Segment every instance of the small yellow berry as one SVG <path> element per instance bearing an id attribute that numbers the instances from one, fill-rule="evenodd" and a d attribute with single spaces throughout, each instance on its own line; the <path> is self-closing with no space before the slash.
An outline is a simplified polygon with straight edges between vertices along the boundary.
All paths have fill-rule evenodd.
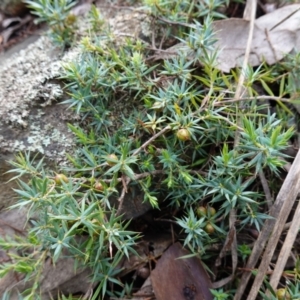
<path id="1" fill-rule="evenodd" d="M 214 216 L 216 213 L 216 209 L 214 207 L 210 207 L 210 205 L 207 210 L 208 210 L 210 216 Z"/>
<path id="2" fill-rule="evenodd" d="M 209 234 L 213 234 L 215 231 L 215 229 L 209 222 L 205 227 L 204 229 L 206 233 L 207 232 Z"/>
<path id="3" fill-rule="evenodd" d="M 68 183 L 69 181 L 69 179 L 63 174 L 56 174 L 56 177 L 55 175 L 54 180 L 57 185 L 61 185 L 63 183 L 61 182 Z"/>
<path id="4" fill-rule="evenodd" d="M 101 191 L 105 190 L 104 189 L 103 185 L 99 182 L 96 182 L 94 185 L 94 189 L 101 192 Z"/>
<path id="5" fill-rule="evenodd" d="M 207 211 L 205 207 L 204 206 L 200 206 L 196 209 L 196 213 L 198 217 L 201 217 L 206 215 Z"/>
<path id="6" fill-rule="evenodd" d="M 291 298 L 291 297 L 288 291 L 284 288 L 281 288 L 276 291 L 276 296 L 278 300 L 290 300 Z"/>
<path id="7" fill-rule="evenodd" d="M 114 154 L 110 154 L 106 157 L 108 158 L 107 161 L 106 161 L 109 166 L 113 166 L 117 164 L 117 162 L 114 162 L 118 160 L 118 157 Z"/>
<path id="8" fill-rule="evenodd" d="M 182 141 L 185 141 L 190 140 L 190 133 L 187 129 L 183 128 L 182 128 L 178 130 L 176 134 L 177 138 Z"/>

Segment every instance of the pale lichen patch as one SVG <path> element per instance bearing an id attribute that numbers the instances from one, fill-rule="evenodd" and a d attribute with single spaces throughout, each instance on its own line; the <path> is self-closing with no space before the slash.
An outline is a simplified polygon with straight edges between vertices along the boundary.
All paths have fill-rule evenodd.
<path id="1" fill-rule="evenodd" d="M 47 156 L 50 158 L 61 159 L 58 155 L 63 155 L 75 145 L 72 133 L 68 129 L 66 121 L 76 121 L 78 116 L 75 116 L 71 111 L 67 111 L 65 106 L 56 104 L 63 98 L 63 90 L 55 77 L 59 75 L 59 70 L 62 60 L 56 52 L 50 41 L 45 37 L 41 37 L 39 40 L 14 55 L 5 61 L 0 68 L 0 88 L 1 92 L 0 97 L 0 152 L 10 152 L 27 151 L 38 152 Z"/>
<path id="2" fill-rule="evenodd" d="M 0 152 L 15 152 L 27 150 L 34 152 L 39 152 L 50 158 L 61 161 L 67 152 L 74 149 L 75 142 L 74 137 L 67 126 L 67 122 L 76 123 L 80 117 L 63 105 L 56 104 L 65 98 L 62 86 L 57 79 L 61 74 L 63 64 L 80 59 L 82 47 L 78 45 L 64 53 L 54 48 L 50 40 L 46 37 L 42 37 L 24 49 L 18 52 L 4 62 L 0 63 Z M 139 38 L 140 33 L 145 36 L 150 36 L 150 20 L 145 14 L 137 11 L 115 10 L 112 17 L 109 12 L 102 11 L 114 37 L 120 42 L 127 36 Z M 77 36 L 85 36 L 90 32 L 91 28 L 86 19 L 82 17 L 78 27 L 80 31 Z"/>

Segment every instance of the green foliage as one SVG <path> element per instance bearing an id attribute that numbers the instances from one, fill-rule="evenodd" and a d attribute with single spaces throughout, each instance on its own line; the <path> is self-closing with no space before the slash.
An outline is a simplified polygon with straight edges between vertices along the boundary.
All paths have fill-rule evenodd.
<path id="1" fill-rule="evenodd" d="M 247 261 L 246 260 L 251 253 L 251 249 L 248 245 L 244 244 L 240 245 L 239 245 L 237 249 L 239 254 L 242 258 L 243 261 Z"/>
<path id="2" fill-rule="evenodd" d="M 70 9 L 77 3 L 71 0 L 39 0 L 35 1 L 27 0 L 23 0 L 33 12 L 34 14 L 38 16 L 37 22 L 45 22 L 49 25 L 50 29 L 50 33 L 49 34 L 53 42 L 59 46 L 69 46 L 72 44 L 77 27 L 76 24 L 77 20 L 76 16 L 70 13 Z"/>
<path id="3" fill-rule="evenodd" d="M 187 215 L 184 219 L 180 219 L 177 221 L 179 225 L 183 228 L 186 235 L 184 245 L 190 245 L 192 249 L 199 249 L 203 248 L 203 243 L 205 243 L 205 240 L 208 239 L 208 235 L 204 230 L 204 218 L 198 219 L 195 215 L 191 207 Z"/>
<path id="4" fill-rule="evenodd" d="M 170 21 L 183 22 L 187 23 L 191 21 L 208 15 L 215 18 L 226 18 L 222 13 L 218 12 L 218 9 L 228 5 L 230 1 L 224 0 L 215 0 L 195 1 L 183 0 L 177 1 L 155 0 L 142 0 L 145 5 L 145 9 L 150 10 L 151 14 L 157 17 L 163 17 L 169 19 Z"/>
<path id="5" fill-rule="evenodd" d="M 296 300 L 300 298 L 300 292 L 299 271 L 299 257 L 297 257 L 295 267 L 293 270 L 288 270 L 284 271 L 283 276 L 285 279 L 285 285 L 284 285 L 280 283 L 277 290 L 274 290 L 266 278 L 264 281 L 265 289 L 269 291 L 269 295 L 264 292 L 260 292 L 260 296 L 265 300 L 274 300 L 283 299 Z"/>
<path id="6" fill-rule="evenodd" d="M 13 241 L 1 239 L 0 246 L 7 250 L 16 247 L 21 248 L 26 254 L 22 256 L 14 257 L 15 263 L 2 264 L 0 275 L 3 276 L 11 270 L 27 274 L 35 277 L 36 286 L 27 297 L 32 300 L 37 288 L 37 284 L 46 254 L 50 253 L 55 264 L 62 255 L 72 255 L 76 260 L 76 266 L 86 265 L 93 269 L 93 281 L 101 280 L 103 297 L 109 282 L 120 284 L 115 278 L 120 270 L 118 266 L 123 256 L 129 257 L 130 252 L 135 254 L 134 246 L 139 235 L 126 229 L 129 224 L 121 220 L 121 216 L 117 216 L 114 210 L 107 211 L 105 197 L 114 192 L 113 191 L 99 198 L 98 191 L 94 189 L 94 178 L 80 178 L 57 184 L 53 176 L 45 175 L 41 162 L 34 167 L 30 161 L 28 154 L 24 157 L 21 153 L 17 160 L 13 165 L 17 168 L 10 171 L 15 172 L 26 170 L 32 177 L 30 184 L 20 181 L 20 189 L 15 190 L 22 200 L 13 207 L 30 206 L 29 215 L 34 213 L 41 216 L 37 221 L 32 220 L 33 226 L 28 239 Z M 36 261 L 36 251 L 27 253 L 26 248 L 34 247 L 43 255 Z"/>
<path id="7" fill-rule="evenodd" d="M 14 240 L 8 237 L 4 239 L 0 237 L 0 247 L 6 251 L 13 250 L 10 254 L 11 261 L 2 264 L 0 271 L 0 277 L 2 278 L 10 272 L 16 272 L 25 275 L 24 281 L 32 280 L 32 288 L 25 291 L 23 295 L 19 295 L 19 299 L 26 300 L 36 299 L 36 297 L 39 293 L 39 283 L 44 265 L 46 259 L 48 254 L 48 249 L 44 248 L 41 241 L 33 233 L 29 233 L 28 237 L 24 238 L 18 237 Z M 6 293 L 3 297 L 3 299 L 9 299 L 9 293 Z M 17 253 L 13 252 L 18 249 Z M 37 258 L 37 253 L 39 254 Z"/>
<path id="8" fill-rule="evenodd" d="M 43 170 L 43 163 L 31 159 L 29 153 L 19 154 L 12 164 L 17 178 L 25 174 L 31 177 L 29 182 L 19 181 L 20 188 L 16 190 L 20 200 L 14 207 L 29 207 L 29 216 L 35 214 L 41 216 L 33 224 L 29 237 L 36 236 L 36 241 L 15 241 L 1 240 L 0 247 L 18 246 L 23 249 L 30 245 L 36 248 L 41 257 L 35 263 L 30 253 L 16 258 L 15 263 L 1 266 L 1 274 L 5 275 L 9 270 L 24 272 L 38 281 L 44 252 L 50 254 L 55 263 L 67 253 L 76 259 L 76 266 L 86 265 L 93 269 L 93 281 L 99 283 L 93 297 L 105 297 L 108 293 L 110 284 L 120 285 L 123 289 L 119 296 L 129 295 L 132 285 L 125 285 L 118 277 L 121 259 L 135 253 L 135 246 L 140 235 L 130 229 L 130 222 L 123 220 L 120 214 L 126 190 L 137 189 L 152 206 L 159 209 L 164 204 L 178 212 L 176 223 L 184 235 L 184 245 L 188 246 L 194 254 L 202 253 L 214 243 L 223 243 L 229 230 L 229 213 L 234 209 L 237 214 L 237 231 L 249 225 L 259 230 L 268 215 L 264 213 L 264 192 L 259 183 L 258 172 L 263 171 L 268 173 L 271 180 L 277 180 L 287 156 L 283 152 L 293 134 L 293 127 L 288 127 L 273 113 L 263 110 L 256 98 L 255 84 L 262 86 L 264 90 L 270 93 L 270 85 L 274 80 L 271 74 L 276 71 L 263 66 L 255 70 L 249 67 L 246 71 L 245 89 L 250 99 L 245 99 L 246 108 L 238 105 L 229 96 L 236 88 L 239 70 L 232 70 L 230 74 L 225 74 L 216 69 L 218 53 L 214 46 L 216 41 L 212 28 L 212 17 L 222 17 L 216 9 L 228 3 L 220 1 L 154 1 L 146 0 L 144 10 L 152 16 L 155 28 L 163 23 L 165 32 L 160 42 L 164 46 L 174 29 L 185 48 L 178 55 L 160 62 L 151 60 L 152 53 L 146 42 L 139 39 L 122 39 L 116 37 L 104 23 L 98 10 L 94 6 L 88 16 L 92 31 L 79 42 L 81 53 L 74 61 L 64 64 L 60 79 L 65 83 L 69 98 L 63 102 L 82 117 L 82 127 L 69 124 L 70 129 L 76 137 L 78 146 L 74 153 L 68 155 L 68 167 L 60 171 L 68 177 L 58 183 L 52 170 Z M 75 22 L 68 26 L 69 10 L 73 4 L 69 1 L 25 1 L 33 8 L 40 19 L 49 23 L 56 41 L 71 43 L 75 28 Z M 208 213 L 198 217 L 194 212 L 199 205 L 214 207 L 217 214 Z M 215 299 L 226 299 L 230 296 L 222 290 L 213 292 Z M 240 245 L 239 252 L 244 262 L 249 253 L 250 249 Z M 119 207 L 113 207 L 111 199 L 118 199 Z M 281 96 L 287 92 L 284 82 L 281 89 Z M 234 146 L 237 131 L 240 137 L 239 143 Z M 36 284 L 30 293 L 36 293 Z"/>
<path id="9" fill-rule="evenodd" d="M 213 297 L 214 295 L 214 300 L 223 300 L 230 299 L 231 297 L 231 295 L 223 291 L 222 287 L 221 289 L 217 290 L 211 290 Z"/>

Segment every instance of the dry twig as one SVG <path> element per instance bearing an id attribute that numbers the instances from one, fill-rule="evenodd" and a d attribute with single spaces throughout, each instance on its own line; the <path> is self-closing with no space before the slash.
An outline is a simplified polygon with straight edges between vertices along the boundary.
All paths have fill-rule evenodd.
<path id="1" fill-rule="evenodd" d="M 268 243 L 263 256 L 261 262 L 258 272 L 247 300 L 253 300 L 255 299 L 263 281 L 265 275 L 267 271 L 277 243 L 284 228 L 287 218 L 297 196 L 300 185 L 300 153 L 299 151 L 286 178 L 278 194 L 275 202 L 270 212 L 271 219 L 266 220 L 262 230 L 254 246 L 245 268 L 253 269 L 261 256 L 266 244 Z M 251 275 L 251 273 L 244 273 L 240 281 L 240 284 L 237 290 L 234 300 L 240 300 L 244 295 L 244 291 Z"/>
<path id="2" fill-rule="evenodd" d="M 271 209 L 273 202 L 273 200 L 268 183 L 266 179 L 263 171 L 262 170 L 258 172 L 260 178 L 263 189 L 265 194 L 266 200 L 268 207 L 269 211 Z"/>
<path id="3" fill-rule="evenodd" d="M 251 46 L 253 37 L 254 27 L 254 23 L 256 11 L 256 0 L 251 0 L 251 18 L 250 22 L 249 33 L 247 43 L 243 64 L 236 91 L 233 99 L 238 99 L 242 96 L 243 90 L 243 86 L 245 79 L 245 71 L 247 67 L 250 54 Z M 233 208 L 230 213 L 230 231 L 228 232 L 233 232 L 233 240 L 231 244 L 232 268 L 232 275 L 233 277 L 237 266 L 237 247 L 235 227 L 236 217 L 236 212 Z M 238 146 L 240 138 L 240 129 L 236 129 L 234 144 L 235 147 Z M 241 120 L 237 115 L 237 128 L 241 127 Z"/>
<path id="4" fill-rule="evenodd" d="M 144 149 L 153 141 L 163 134 L 171 129 L 171 127 L 169 126 L 167 126 L 154 135 L 142 145 L 137 149 L 136 149 L 132 155 L 132 156 L 136 156 L 138 154 Z M 117 211 L 117 216 L 121 212 L 125 195 L 127 191 L 127 187 L 131 180 L 130 178 L 126 176 L 125 179 L 123 176 L 122 179 L 123 186 L 121 194 L 118 200 L 119 202 L 118 210 Z"/>
<path id="5" fill-rule="evenodd" d="M 257 5 L 256 0 L 248 0 L 247 3 L 247 7 L 251 6 L 251 16 L 249 28 L 249 32 L 246 49 L 242 67 L 241 74 L 240 74 L 238 83 L 234 97 L 234 99 L 240 99 L 243 92 L 243 86 L 245 79 L 245 72 L 247 68 L 250 54 L 252 41 L 253 37 L 254 28 L 254 24 L 256 12 L 256 7 Z M 236 131 L 235 141 L 235 145 L 236 147 L 239 143 L 240 138 L 240 134 L 239 130 Z M 237 118 L 238 122 L 241 118 Z M 241 125 L 239 121 L 238 126 L 240 126 Z"/>
<path id="6" fill-rule="evenodd" d="M 284 243 L 282 246 L 281 251 L 277 260 L 276 265 L 270 279 L 270 284 L 274 290 L 276 289 L 283 272 L 287 261 L 296 238 L 299 230 L 300 224 L 300 202 L 299 200 L 293 219 L 292 223 L 290 227 Z"/>

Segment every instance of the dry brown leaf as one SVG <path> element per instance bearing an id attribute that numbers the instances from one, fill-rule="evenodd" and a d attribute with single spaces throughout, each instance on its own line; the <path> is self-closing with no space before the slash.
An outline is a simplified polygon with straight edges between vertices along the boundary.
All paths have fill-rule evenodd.
<path id="1" fill-rule="evenodd" d="M 216 45 L 221 51 L 218 57 L 218 68 L 225 72 L 229 72 L 231 68 L 241 66 L 244 56 L 247 38 L 247 34 L 249 31 L 249 21 L 241 19 L 229 19 L 214 22 L 213 26 L 216 31 L 216 37 L 218 40 Z M 295 32 L 286 30 L 266 31 L 255 25 L 249 60 L 249 65 L 256 66 L 265 61 L 269 64 L 273 64 L 277 61 L 282 59 L 286 54 L 291 52 L 295 46 L 296 36 Z"/>
<path id="2" fill-rule="evenodd" d="M 299 33 L 300 27 L 300 5 L 296 4 L 283 7 L 276 10 L 259 18 L 255 22 L 255 26 L 251 49 L 251 54 L 249 60 L 249 65 L 256 66 L 265 61 L 270 65 L 280 60 L 294 49 L 300 49 Z M 230 69 L 241 65 L 244 55 L 249 28 L 249 22 L 242 19 L 228 19 L 226 20 L 216 21 L 213 25 L 216 31 L 216 36 L 218 39 L 217 45 L 221 51 L 218 61 L 218 68 L 227 73 Z"/>
<path id="3" fill-rule="evenodd" d="M 271 13 L 265 15 L 256 20 L 251 48 L 251 53 L 249 59 L 249 65 L 254 66 L 260 65 L 264 61 L 270 65 L 284 58 L 285 55 L 290 53 L 293 49 L 300 50 L 300 4 L 293 4 L 278 9 Z M 218 40 L 216 45 L 220 52 L 218 59 L 217 68 L 225 72 L 229 72 L 232 68 L 241 66 L 244 58 L 249 30 L 249 26 L 250 22 L 248 20 L 232 18 L 213 22 L 214 31 Z M 168 59 L 182 53 L 189 57 L 193 55 L 192 51 L 186 44 L 180 43 L 164 51 L 164 53 L 159 53 L 153 58 L 158 59 Z"/>
<path id="4" fill-rule="evenodd" d="M 262 29 L 264 30 L 266 29 L 270 31 L 281 30 L 286 30 L 295 31 L 299 29 L 300 28 L 300 24 L 299 20 L 300 16 L 300 4 L 295 4 L 291 5 L 285 6 L 274 11 L 261 17 L 256 20 L 256 25 Z"/>
<path id="5" fill-rule="evenodd" d="M 212 300 L 213 298 L 209 289 L 212 288 L 211 282 L 200 260 L 196 257 L 184 258 L 179 258 L 190 254 L 184 249 L 183 249 L 180 243 L 175 243 L 164 253 L 158 262 L 155 269 L 151 272 L 151 279 L 154 292 L 157 300 L 173 299 L 180 300 Z"/>

